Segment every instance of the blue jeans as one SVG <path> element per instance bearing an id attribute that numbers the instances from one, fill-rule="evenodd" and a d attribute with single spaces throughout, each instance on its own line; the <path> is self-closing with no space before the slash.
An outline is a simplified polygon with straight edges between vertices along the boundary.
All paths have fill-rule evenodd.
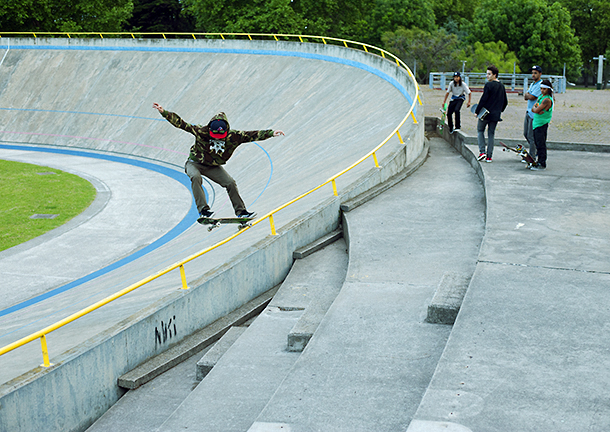
<path id="1" fill-rule="evenodd" d="M 495 131 L 498 121 L 488 121 L 484 119 L 482 120 L 479 119 L 477 124 L 478 140 L 479 153 L 486 153 L 487 158 L 491 159 L 493 154 L 494 142 Z M 487 150 L 486 147 L 486 143 L 484 133 L 486 126 L 488 131 L 488 135 Z"/>

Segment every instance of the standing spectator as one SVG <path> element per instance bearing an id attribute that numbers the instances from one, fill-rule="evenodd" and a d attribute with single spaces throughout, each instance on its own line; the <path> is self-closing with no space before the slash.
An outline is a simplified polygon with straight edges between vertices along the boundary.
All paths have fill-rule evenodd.
<path id="1" fill-rule="evenodd" d="M 552 85 L 550 81 L 545 78 L 540 85 L 542 94 L 538 99 L 532 110 L 534 114 L 533 125 L 533 131 L 537 152 L 537 163 L 531 166 L 530 169 L 535 170 L 542 170 L 546 169 L 546 164 L 547 154 L 546 143 L 549 123 L 551 120 L 554 106 Z"/>
<path id="2" fill-rule="evenodd" d="M 452 133 L 461 129 L 461 123 L 460 110 L 467 94 L 468 96 L 467 108 L 470 108 L 471 98 L 471 92 L 467 85 L 462 80 L 460 72 L 455 72 L 453 76 L 453 81 L 449 84 L 442 106 L 444 107 L 450 92 L 451 94 L 451 99 L 447 111 L 447 117 L 450 133 Z M 454 128 L 452 115 L 455 113 L 455 130 Z"/>
<path id="3" fill-rule="evenodd" d="M 505 109 L 508 103 L 505 87 L 498 79 L 499 70 L 493 64 L 487 67 L 486 75 L 487 83 L 485 84 L 483 94 L 474 113 L 478 117 L 484 108 L 487 112 L 484 117 L 480 117 L 477 125 L 479 153 L 478 160 L 486 159 L 486 162 L 491 163 L 493 154 L 495 130 L 498 122 L 501 121 L 501 114 Z M 487 149 L 484 133 L 486 127 L 488 131 L 488 136 Z"/>
<path id="4" fill-rule="evenodd" d="M 533 128 L 532 124 L 534 116 L 532 109 L 538 98 L 541 94 L 540 86 L 542 81 L 541 78 L 542 70 L 540 66 L 533 66 L 531 69 L 532 79 L 533 81 L 530 85 L 528 90 L 524 94 L 524 98 L 527 102 L 527 109 L 524 120 L 524 131 L 523 133 L 525 138 L 529 144 L 529 153 L 535 160 L 537 153 L 533 133 Z"/>

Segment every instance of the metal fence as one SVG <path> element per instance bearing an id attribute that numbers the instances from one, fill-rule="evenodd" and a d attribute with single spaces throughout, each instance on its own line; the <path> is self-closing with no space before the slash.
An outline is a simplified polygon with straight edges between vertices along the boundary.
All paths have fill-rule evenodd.
<path id="1" fill-rule="evenodd" d="M 498 77 L 500 81 L 504 84 L 507 90 L 520 93 L 528 89 L 531 74 L 504 74 L 500 73 Z M 429 87 L 432 89 L 446 90 L 453 77 L 453 72 L 433 72 L 429 74 Z M 463 81 L 472 89 L 476 90 L 484 87 L 486 80 L 486 73 L 473 73 L 467 72 L 462 74 Z M 567 81 L 565 76 L 549 75 L 542 75 L 542 79 L 549 79 L 552 83 L 554 92 L 559 93 L 565 93 Z"/>

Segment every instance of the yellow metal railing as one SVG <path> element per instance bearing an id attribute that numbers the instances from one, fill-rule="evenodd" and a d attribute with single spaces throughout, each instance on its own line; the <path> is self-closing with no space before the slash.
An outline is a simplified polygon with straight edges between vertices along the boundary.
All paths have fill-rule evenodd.
<path id="1" fill-rule="evenodd" d="M 403 145 L 405 144 L 399 130 L 410 116 L 417 125 L 417 121 L 413 111 L 417 102 L 422 105 L 419 93 L 419 87 L 412 73 L 406 64 L 394 55 L 378 47 L 358 42 L 335 38 L 315 36 L 240 33 L 100 33 L 78 32 L 63 33 L 41 32 L 0 32 L 0 38 L 10 36 L 32 37 L 47 36 L 71 37 L 98 36 L 104 39 L 104 35 L 113 37 L 140 36 L 162 36 L 165 40 L 168 36 L 181 37 L 190 36 L 194 39 L 198 36 L 209 38 L 214 37 L 243 37 L 247 36 L 251 41 L 253 37 L 259 38 L 294 39 L 304 42 L 303 38 L 310 40 L 321 40 L 325 45 L 329 42 L 339 43 L 347 48 L 358 47 L 369 53 L 376 51 L 384 58 L 389 58 L 396 62 L 397 66 L 403 68 L 407 71 L 415 86 L 416 94 L 409 110 L 400 123 L 387 138 L 372 150 L 348 167 L 331 177 L 323 183 L 271 211 L 252 222 L 252 227 L 268 218 L 272 235 L 277 235 L 273 216 L 283 209 L 331 183 L 334 195 L 338 197 L 336 179 L 340 177 L 372 156 L 376 168 L 380 168 L 376 154 L 395 134 Z M 184 265 L 189 262 L 221 246 L 249 230 L 251 227 L 247 227 L 217 243 L 127 287 L 122 290 L 95 303 L 53 324 L 1 348 L 0 356 L 35 340 L 40 338 L 43 358 L 43 367 L 51 366 L 47 345 L 46 335 L 105 305 L 174 270 L 179 268 L 181 279 L 182 289 L 188 289 Z"/>

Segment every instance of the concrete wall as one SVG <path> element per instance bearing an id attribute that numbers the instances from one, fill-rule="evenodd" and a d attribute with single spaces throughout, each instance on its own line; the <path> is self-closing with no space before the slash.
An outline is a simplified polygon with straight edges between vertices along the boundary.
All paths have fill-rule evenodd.
<path id="1" fill-rule="evenodd" d="M 338 227 L 341 203 L 382 182 L 403 169 L 418 157 L 424 146 L 424 121 L 423 110 L 420 106 L 417 112 L 418 125 L 408 122 L 400 132 L 408 145 L 396 147 L 380 161 L 381 169 L 366 169 L 338 196 L 327 199 L 279 230 L 277 236 L 269 236 L 196 281 L 188 291 L 175 291 L 154 304 L 75 348 L 52 359 L 56 366 L 46 369 L 38 368 L 0 387 L 0 431 L 79 431 L 85 429 L 122 395 L 116 383 L 118 377 L 170 345 L 159 347 L 150 340 L 151 331 L 160 321 L 176 323 L 176 334 L 172 343 L 215 320 L 281 282 L 290 269 L 292 262 L 292 252 Z M 194 50 L 213 49 L 219 45 L 239 51 L 245 43 L 249 49 L 297 51 L 316 60 L 329 61 L 334 58 L 356 62 L 369 68 L 370 73 L 383 75 L 397 82 L 412 97 L 416 93 L 405 72 L 398 69 L 389 62 L 371 54 L 333 46 L 286 43 L 282 42 L 178 41 L 161 42 L 157 41 L 91 40 L 84 43 L 110 48 L 115 43 L 138 50 L 151 46 L 172 47 L 176 44 L 192 46 Z M 102 150 L 139 153 L 143 149 L 122 148 L 120 143 L 105 143 L 93 142 L 93 146 Z M 174 160 L 170 152 L 152 150 L 149 156 L 170 162 Z M 42 47 L 60 43 L 69 45 L 74 42 L 53 40 L 43 41 L 37 40 L 28 42 Z M 112 131 L 113 126 L 102 121 L 99 127 Z M 36 112 L 31 114 L 40 120 L 46 113 Z M 15 75 L 12 79 L 19 81 L 26 78 Z M 134 101 L 126 95 L 126 106 Z M 79 145 L 68 140 L 64 145 Z M 9 80 L 9 88 L 15 84 Z M 128 122 L 141 121 L 134 118 Z M 0 87 L 7 86 L 6 80 Z"/>

